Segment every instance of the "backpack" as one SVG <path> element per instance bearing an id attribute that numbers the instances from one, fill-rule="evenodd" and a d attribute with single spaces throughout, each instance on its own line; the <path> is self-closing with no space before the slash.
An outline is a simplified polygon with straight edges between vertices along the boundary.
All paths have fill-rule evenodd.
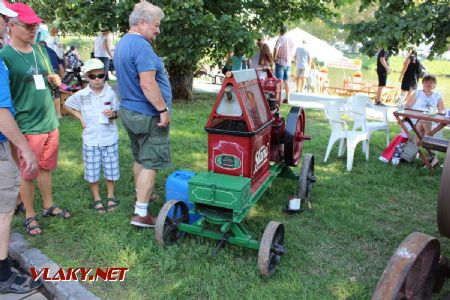
<path id="1" fill-rule="evenodd" d="M 416 74 L 418 78 L 423 78 L 426 74 L 426 69 L 422 63 L 421 65 L 421 63 L 417 58 L 417 62 L 418 66 L 417 64 Z"/>

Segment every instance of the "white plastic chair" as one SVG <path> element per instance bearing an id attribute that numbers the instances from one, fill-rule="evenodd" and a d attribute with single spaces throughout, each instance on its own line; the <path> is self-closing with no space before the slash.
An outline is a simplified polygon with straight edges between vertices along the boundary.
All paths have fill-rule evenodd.
<path id="1" fill-rule="evenodd" d="M 364 141 L 368 141 L 369 137 L 369 133 L 363 129 L 359 131 L 353 130 L 347 130 L 347 124 L 342 118 L 342 111 L 343 105 L 339 103 L 331 102 L 325 104 L 324 112 L 330 123 L 331 129 L 331 133 L 328 144 L 324 160 L 325 163 L 327 161 L 333 146 L 336 141 L 340 141 L 338 157 L 341 157 L 345 152 L 344 143 L 346 140 L 347 160 L 347 171 L 351 171 L 353 163 L 355 149 L 358 143 Z M 369 148 L 368 144 L 364 151 L 366 155 L 366 160 L 369 161 Z"/>
<path id="2" fill-rule="evenodd" d="M 389 126 L 387 112 L 387 108 L 374 105 L 371 100 L 367 95 L 363 95 L 357 94 L 349 98 L 347 104 L 347 111 L 348 115 L 352 118 L 354 122 L 353 126 L 353 130 L 357 130 L 366 127 L 362 130 L 368 131 L 369 135 L 368 142 L 370 142 L 370 139 L 373 132 L 377 130 L 385 130 L 386 134 L 386 145 L 389 146 Z M 366 111 L 367 107 L 373 109 L 382 113 L 383 117 L 383 121 L 368 121 Z M 366 145 L 364 143 L 363 148 L 364 149 Z"/>

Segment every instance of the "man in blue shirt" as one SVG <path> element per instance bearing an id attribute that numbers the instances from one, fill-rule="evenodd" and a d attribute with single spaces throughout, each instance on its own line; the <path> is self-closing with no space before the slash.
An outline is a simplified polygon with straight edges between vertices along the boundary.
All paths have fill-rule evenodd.
<path id="1" fill-rule="evenodd" d="M 135 210 L 130 223 L 139 227 L 154 227 L 156 221 L 147 211 L 149 202 L 155 185 L 157 170 L 168 167 L 171 163 L 169 139 L 170 109 L 172 97 L 170 84 L 164 69 L 164 65 L 160 57 L 155 53 L 151 44 L 160 32 L 160 23 L 164 16 L 164 12 L 160 8 L 142 0 L 135 7 L 129 18 L 130 30 L 115 47 L 114 60 L 121 99 L 120 116 L 129 136 L 134 159 L 133 169 L 136 194 Z"/>
<path id="2" fill-rule="evenodd" d="M 14 112 L 9 85 L 9 77 L 7 68 L 2 59 L 0 59 L 0 148 L 0 294 L 7 293 L 26 293 L 40 286 L 40 281 L 33 281 L 29 278 L 14 272 L 10 268 L 8 260 L 8 247 L 11 223 L 16 204 L 16 200 L 18 195 L 20 182 L 18 169 L 13 157 L 8 139 L 17 147 L 26 164 L 25 172 L 34 172 L 37 168 L 37 161 L 35 156 L 28 144 L 25 138 L 20 131 L 14 119 Z M 0 0 L 0 40 L 3 39 L 6 29 L 7 17 L 16 17 L 17 13 L 7 8 L 4 3 Z"/>

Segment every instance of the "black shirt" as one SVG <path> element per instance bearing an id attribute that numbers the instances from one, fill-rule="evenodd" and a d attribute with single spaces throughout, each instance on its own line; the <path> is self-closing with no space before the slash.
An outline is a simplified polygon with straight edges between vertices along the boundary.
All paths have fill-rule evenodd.
<path id="1" fill-rule="evenodd" d="M 377 72 L 387 72 L 387 71 L 383 65 L 382 65 L 380 60 L 383 56 L 384 57 L 387 64 L 389 67 L 388 57 L 389 59 L 389 52 L 384 50 L 384 48 L 380 50 L 377 55 Z"/>

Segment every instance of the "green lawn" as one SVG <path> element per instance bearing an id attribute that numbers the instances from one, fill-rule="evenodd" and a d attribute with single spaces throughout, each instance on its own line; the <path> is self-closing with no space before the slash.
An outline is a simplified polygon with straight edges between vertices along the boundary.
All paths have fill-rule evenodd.
<path id="1" fill-rule="evenodd" d="M 117 185 L 117 198 L 121 201 L 117 212 L 104 215 L 97 214 L 90 208 L 91 198 L 88 186 L 84 180 L 81 152 L 81 127 L 73 118 L 65 117 L 61 123 L 61 143 L 59 167 L 54 174 L 54 188 L 55 202 L 73 213 L 73 218 L 69 220 L 53 219 L 39 219 L 45 233 L 41 237 L 27 238 L 29 242 L 65 268 L 72 267 L 130 267 L 124 282 L 106 282 L 83 283 L 94 293 L 104 299 L 236 299 L 240 298 L 263 299 L 369 299 L 384 268 L 394 250 L 410 232 L 419 231 L 438 237 L 441 241 L 444 254 L 449 254 L 450 243 L 438 234 L 436 222 L 436 207 L 440 176 L 440 170 L 433 176 L 417 162 L 396 167 L 379 162 L 377 158 L 384 147 L 385 135 L 380 132 L 374 134 L 370 147 L 370 161 L 366 162 L 359 146 L 356 153 L 352 173 L 345 172 L 345 159 L 338 159 L 336 146 L 327 164 L 322 162 L 329 135 L 329 126 L 321 111 L 307 110 L 307 132 L 313 139 L 305 144 L 304 151 L 315 154 L 317 182 L 312 193 L 313 211 L 295 215 L 287 215 L 282 212 L 289 196 L 296 193 L 297 182 L 278 178 L 245 219 L 245 224 L 258 240 L 270 220 L 282 221 L 286 228 L 285 242 L 287 253 L 271 279 L 259 277 L 257 266 L 257 252 L 236 246 L 228 246 L 213 259 L 209 257 L 215 241 L 189 236 L 179 245 L 166 248 L 156 244 L 153 230 L 139 230 L 128 224 L 133 210 L 134 190 L 131 170 L 132 160 L 128 139 L 121 125 L 120 132 L 121 178 Z M 214 94 L 196 94 L 197 101 L 189 104 L 175 103 L 173 109 L 171 135 L 173 167 L 158 174 L 157 190 L 161 199 L 150 207 L 155 216 L 163 204 L 165 179 L 173 170 L 185 169 L 197 171 L 207 170 L 207 135 L 203 129 L 215 98 Z M 24 234 L 20 218 L 15 217 L 14 229 Z M 398 126 L 391 124 L 391 139 L 398 131 Z M 41 209 L 41 198 L 37 195 L 37 207 Z M 443 294 L 448 294 L 450 287 L 446 285 Z M 283 106 L 283 114 L 287 113 L 289 106 Z"/>

